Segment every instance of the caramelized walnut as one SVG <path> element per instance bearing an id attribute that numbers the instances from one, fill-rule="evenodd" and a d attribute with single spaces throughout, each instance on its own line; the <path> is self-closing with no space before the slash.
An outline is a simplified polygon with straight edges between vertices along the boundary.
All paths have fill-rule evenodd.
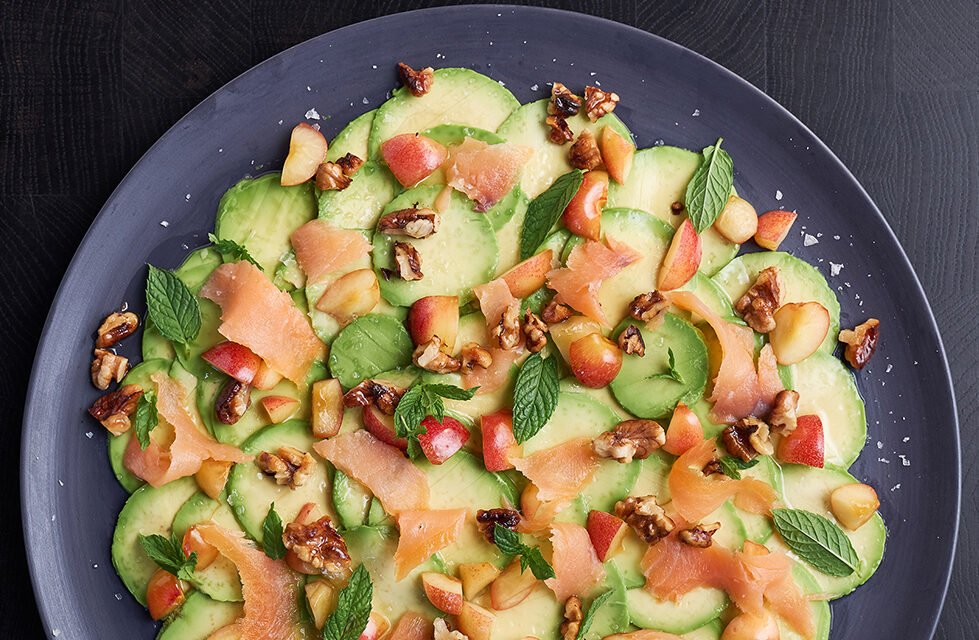
<path id="1" fill-rule="evenodd" d="M 342 166 L 333 162 L 324 162 L 318 166 L 315 176 L 315 183 L 318 189 L 323 191 L 334 190 L 341 190 L 345 189 L 350 185 L 352 180 L 345 172 Z"/>
<path id="2" fill-rule="evenodd" d="M 715 458 L 706 463 L 703 468 L 701 473 L 705 476 L 708 476 L 718 474 L 723 474 L 719 459 Z"/>
<path id="3" fill-rule="evenodd" d="M 663 319 L 671 304 L 659 290 L 655 290 L 648 293 L 644 293 L 637 296 L 632 300 L 629 306 L 629 313 L 632 318 L 646 323 L 647 326 L 651 328 L 659 324 Z"/>
<path id="4" fill-rule="evenodd" d="M 351 153 L 347 153 L 343 157 L 336 159 L 336 164 L 339 165 L 342 170 L 344 175 L 351 177 L 357 172 L 364 163 L 364 160 Z"/>
<path id="5" fill-rule="evenodd" d="M 431 88 L 434 82 L 434 70 L 429 66 L 417 71 L 403 62 L 399 62 L 397 66 L 398 75 L 402 83 L 414 97 L 420 97 L 426 94 Z"/>
<path id="6" fill-rule="evenodd" d="M 527 349 L 532 353 L 538 353 L 546 346 L 547 342 L 548 325 L 529 309 L 525 309 L 524 322 L 522 329 L 525 336 Z"/>
<path id="7" fill-rule="evenodd" d="M 541 318 L 548 324 L 556 324 L 568 319 L 573 315 L 573 310 L 569 306 L 559 303 L 553 299 L 542 309 Z"/>
<path id="8" fill-rule="evenodd" d="M 229 379 L 222 388 L 215 400 L 215 414 L 219 421 L 228 425 L 234 425 L 244 414 L 250 405 L 250 395 L 251 387 L 234 379 Z"/>
<path id="9" fill-rule="evenodd" d="M 643 419 L 634 419 L 621 422 L 613 430 L 604 432 L 592 441 L 593 451 L 600 457 L 613 459 L 621 463 L 630 463 L 634 459 L 645 459 L 655 450 L 664 445 L 666 441 L 666 435 L 664 429 L 656 421 Z"/>
<path id="10" fill-rule="evenodd" d="M 879 339 L 879 320 L 871 318 L 851 330 L 842 330 L 839 335 L 839 341 L 846 344 L 844 355 L 849 364 L 857 370 L 864 368 L 875 352 Z"/>
<path id="11" fill-rule="evenodd" d="M 265 452 L 260 453 L 255 460 L 255 463 L 264 474 L 273 477 L 278 485 L 289 486 L 292 490 L 301 486 L 310 478 L 316 462 L 310 454 L 292 447 L 283 446 L 279 448 L 275 453 Z"/>
<path id="12" fill-rule="evenodd" d="M 397 274 L 402 280 L 411 281 L 419 280 L 423 278 L 423 274 L 421 270 L 421 258 L 416 249 L 410 244 L 402 242 L 394 242 L 394 257 L 397 270 Z"/>
<path id="13" fill-rule="evenodd" d="M 615 514 L 632 527 L 642 540 L 649 544 L 653 544 L 673 531 L 675 523 L 657 503 L 654 496 L 635 497 L 631 496 L 615 504 Z"/>
<path id="14" fill-rule="evenodd" d="M 575 116 L 579 112 L 581 105 L 581 99 L 567 88 L 563 83 L 557 82 L 552 83 L 551 95 L 547 109 L 548 114 L 565 118 L 569 118 Z"/>
<path id="15" fill-rule="evenodd" d="M 444 351 L 446 346 L 438 336 L 433 336 L 428 342 L 418 345 L 413 353 L 413 362 L 419 367 L 428 371 L 443 374 L 458 371 L 461 367 L 460 361 Z"/>
<path id="16" fill-rule="evenodd" d="M 457 630 L 450 630 L 446 622 L 443 618 L 437 618 L 434 622 L 434 631 L 433 640 L 469 640 L 468 636 Z"/>
<path id="17" fill-rule="evenodd" d="M 550 142 L 558 145 L 562 145 L 573 139 L 573 133 L 565 119 L 559 116 L 550 115 L 545 118 L 545 123 L 548 128 L 548 138 Z"/>
<path id="18" fill-rule="evenodd" d="M 701 548 L 707 548 L 711 546 L 713 535 L 718 531 L 721 525 L 718 521 L 717 523 L 701 524 L 681 530 L 677 535 L 680 541 L 690 546 Z"/>
<path id="19" fill-rule="evenodd" d="M 97 399 L 88 411 L 91 416 L 98 420 L 114 435 L 119 435 L 127 431 L 131 426 L 130 416 L 136 411 L 140 397 L 144 394 L 140 385 L 128 384 Z"/>
<path id="20" fill-rule="evenodd" d="M 520 522 L 521 516 L 515 509 L 495 508 L 496 509 L 478 510 L 476 516 L 477 526 L 486 539 L 491 543 L 495 543 L 494 533 L 495 525 L 498 524 L 507 529 L 514 530 Z"/>
<path id="21" fill-rule="evenodd" d="M 768 423 L 773 430 L 777 430 L 783 436 L 790 434 L 796 429 L 797 423 L 797 414 L 799 398 L 799 393 L 793 390 L 782 390 L 775 397 L 772 409 L 769 416 Z"/>
<path id="22" fill-rule="evenodd" d="M 137 315 L 131 312 L 114 312 L 105 318 L 97 331 L 97 338 L 95 343 L 95 347 L 100 348 L 107 348 L 113 346 L 123 339 L 135 332 L 139 325 L 139 320 Z"/>
<path id="23" fill-rule="evenodd" d="M 473 372 L 477 366 L 486 370 L 492 365 L 493 359 L 491 353 L 476 342 L 470 342 L 463 346 L 461 353 L 461 367 L 462 371 L 469 373 Z"/>
<path id="24" fill-rule="evenodd" d="M 722 441 L 729 454 L 746 462 L 750 461 L 758 455 L 771 455 L 775 451 L 770 439 L 769 426 L 764 422 L 752 416 L 740 420 L 734 424 L 726 427 L 722 433 Z"/>
<path id="25" fill-rule="evenodd" d="M 634 325 L 628 325 L 620 334 L 617 340 L 619 348 L 626 354 L 643 357 L 645 353 L 645 346 L 643 338 L 638 328 Z"/>
<path id="26" fill-rule="evenodd" d="M 392 212 L 381 217 L 378 223 L 377 227 L 380 232 L 389 235 L 403 235 L 419 239 L 430 237 L 438 231 L 442 217 L 430 209 L 409 208 Z"/>
<path id="27" fill-rule="evenodd" d="M 311 523 L 292 522 L 286 525 L 282 538 L 284 546 L 308 567 L 336 581 L 345 581 L 352 573 L 351 560 L 345 542 L 334 526 L 329 516 L 325 516 Z"/>
<path id="28" fill-rule="evenodd" d="M 519 343 L 521 332 L 519 317 L 520 306 L 519 302 L 514 301 L 505 309 L 498 324 L 491 330 L 491 337 L 498 341 L 499 347 L 505 350 L 511 350 L 517 347 Z"/>
<path id="29" fill-rule="evenodd" d="M 106 390 L 113 381 L 120 382 L 128 371 L 128 359 L 105 349 L 95 349 L 94 356 L 90 369 L 91 377 L 94 386 L 101 390 Z"/>
<path id="30" fill-rule="evenodd" d="M 775 329 L 774 314 L 781 304 L 781 286 L 778 268 L 773 266 L 767 268 L 760 272 L 755 282 L 741 298 L 735 303 L 735 309 L 752 329 L 760 333 L 768 333 Z"/>
<path id="31" fill-rule="evenodd" d="M 578 169 L 587 170 L 592 170 L 598 168 L 602 163 L 602 157 L 596 140 L 593 134 L 587 130 L 583 130 L 569 150 L 569 161 L 572 166 Z"/>
<path id="32" fill-rule="evenodd" d="M 578 635 L 583 617 L 581 599 L 577 596 L 572 596 L 565 602 L 564 611 L 564 621 L 560 627 L 560 631 L 562 640 L 576 640 Z"/>
<path id="33" fill-rule="evenodd" d="M 685 207 L 683 203 L 678 201 L 674 201 L 670 206 L 671 213 L 674 215 L 679 215 L 684 211 Z"/>
<path id="34" fill-rule="evenodd" d="M 585 106 L 586 114 L 593 123 L 603 116 L 612 112 L 619 101 L 619 96 L 613 92 L 607 92 L 593 86 L 587 86 L 585 89 Z"/>
<path id="35" fill-rule="evenodd" d="M 370 379 L 363 381 L 348 391 L 344 396 L 344 406 L 350 408 L 359 406 L 364 407 L 372 405 L 386 415 L 393 415 L 399 401 L 404 394 L 406 390 L 389 383 Z"/>

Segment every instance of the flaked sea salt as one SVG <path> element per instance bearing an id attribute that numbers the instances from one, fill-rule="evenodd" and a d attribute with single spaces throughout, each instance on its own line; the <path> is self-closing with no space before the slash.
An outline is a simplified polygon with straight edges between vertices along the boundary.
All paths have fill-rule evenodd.
<path id="1" fill-rule="evenodd" d="M 699 117 L 701 113 L 699 109 L 695 108 L 691 115 L 693 117 Z"/>
<path id="2" fill-rule="evenodd" d="M 305 114 L 305 118 L 308 119 L 320 120 L 320 115 L 315 108 L 310 108 Z"/>
<path id="3" fill-rule="evenodd" d="M 94 436 L 93 432 L 90 431 L 85 433 L 85 436 L 90 439 Z"/>
<path id="4" fill-rule="evenodd" d="M 830 262 L 830 273 L 832 277 L 838 276 L 841 271 L 844 267 L 844 265 Z"/>
<path id="5" fill-rule="evenodd" d="M 159 224 L 160 224 L 160 226 L 165 228 L 169 226 L 169 222 L 166 220 L 161 220 Z"/>
<path id="6" fill-rule="evenodd" d="M 783 197 L 783 193 L 780 190 L 776 190 L 775 197 L 776 201 L 781 201 Z"/>
<path id="7" fill-rule="evenodd" d="M 810 234 L 806 233 L 804 236 L 804 240 L 803 244 L 807 247 L 815 245 L 819 243 L 819 240 L 814 236 Z"/>

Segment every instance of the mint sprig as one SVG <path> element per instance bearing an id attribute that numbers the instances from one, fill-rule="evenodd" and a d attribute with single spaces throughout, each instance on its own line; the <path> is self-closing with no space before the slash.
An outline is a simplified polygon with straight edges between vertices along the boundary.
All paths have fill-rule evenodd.
<path id="1" fill-rule="evenodd" d="M 583 181 L 583 172 L 576 169 L 557 178 L 546 190 L 531 201 L 526 212 L 520 240 L 520 259 L 524 260 L 532 256 L 545 239 L 548 233 L 560 217 L 580 187 Z"/>
<path id="2" fill-rule="evenodd" d="M 723 474 L 733 479 L 738 480 L 742 478 L 740 471 L 750 469 L 758 464 L 760 458 L 755 458 L 750 461 L 746 462 L 741 459 L 734 456 L 724 456 L 717 461 Z"/>
<path id="3" fill-rule="evenodd" d="M 373 586 L 371 577 L 362 563 L 354 571 L 348 583 L 339 593 L 336 608 L 324 624 L 322 636 L 323 640 L 358 640 L 367 625 L 372 607 Z"/>
<path id="4" fill-rule="evenodd" d="M 664 373 L 655 374 L 648 376 L 648 380 L 657 379 L 666 379 L 674 381 L 680 384 L 684 384 L 684 379 L 676 367 L 676 362 L 675 355 L 672 348 L 668 348 L 668 371 Z"/>
<path id="5" fill-rule="evenodd" d="M 286 549 L 283 540 L 283 527 L 281 519 L 275 510 L 274 501 L 270 506 L 262 526 L 263 535 L 262 542 L 262 546 L 265 553 L 270 559 L 277 560 L 283 558 L 286 554 Z"/>
<path id="6" fill-rule="evenodd" d="M 133 427 L 141 449 L 145 450 L 150 445 L 150 433 L 158 424 L 158 415 L 156 405 L 156 397 L 151 393 L 145 393 L 140 396 L 133 420 Z"/>
<path id="7" fill-rule="evenodd" d="M 187 287 L 174 273 L 148 265 L 149 270 L 145 291 L 149 317 L 162 335 L 172 341 L 184 345 L 188 344 L 196 339 L 201 327 L 201 314 L 198 300 Z"/>
<path id="8" fill-rule="evenodd" d="M 208 233 L 208 238 L 218 252 L 225 256 L 229 256 L 238 261 L 244 260 L 264 271 L 262 266 L 250 253 L 246 247 L 231 239 L 219 239 L 214 233 Z"/>
<path id="9" fill-rule="evenodd" d="M 147 555 L 161 568 L 182 580 L 190 581 L 194 579 L 193 572 L 197 562 L 196 552 L 187 557 L 184 553 L 180 542 L 174 533 L 168 538 L 158 534 L 147 535 L 140 535 L 139 540 Z"/>
<path id="10" fill-rule="evenodd" d="M 576 640 L 583 640 L 587 635 L 593 623 L 596 614 L 610 597 L 613 595 L 613 591 L 609 590 L 601 594 L 594 599 L 589 607 L 580 624 L 578 632 L 576 636 Z"/>
<path id="11" fill-rule="evenodd" d="M 534 353 L 526 360 L 518 372 L 515 386 L 513 404 L 513 430 L 516 441 L 522 443 L 538 433 L 550 418 L 556 408 L 559 390 L 556 360 L 552 357 L 544 358 L 538 353 Z"/>
<path id="12" fill-rule="evenodd" d="M 550 564 L 545 560 L 539 548 L 526 545 L 521 542 L 519 534 L 498 524 L 495 524 L 493 536 L 496 545 L 504 555 L 519 557 L 522 572 L 529 568 L 538 580 L 544 580 L 555 577 L 554 571 Z"/>
<path id="13" fill-rule="evenodd" d="M 823 516 L 802 509 L 772 509 L 772 516 L 776 529 L 783 540 L 792 551 L 806 562 L 821 572 L 831 576 L 844 577 L 852 574 L 860 566 L 860 560 L 849 539 L 840 528 Z"/>
<path id="14" fill-rule="evenodd" d="M 429 415 L 441 423 L 446 413 L 443 399 L 469 401 L 479 388 L 463 389 L 449 384 L 419 384 L 413 385 L 402 397 L 396 408 L 394 416 L 395 429 L 397 437 L 407 439 L 408 444 L 407 451 L 409 457 L 415 460 L 422 452 L 417 438 L 427 432 L 421 423 Z"/>
<path id="15" fill-rule="evenodd" d="M 733 184 L 733 159 L 721 146 L 723 139 L 719 138 L 715 144 L 702 150 L 703 159 L 687 186 L 684 205 L 690 219 L 698 234 L 710 227 L 721 213 L 730 195 Z"/>

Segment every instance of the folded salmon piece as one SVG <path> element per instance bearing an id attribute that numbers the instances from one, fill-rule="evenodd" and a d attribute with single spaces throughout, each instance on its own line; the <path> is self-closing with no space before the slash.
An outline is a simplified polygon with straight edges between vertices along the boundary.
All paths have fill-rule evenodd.
<path id="1" fill-rule="evenodd" d="M 372 247 L 364 235 L 358 231 L 336 228 L 323 219 L 315 219 L 306 223 L 291 234 L 290 239 L 298 262 L 309 282 L 316 283 L 328 274 L 343 268 L 368 254 Z"/>

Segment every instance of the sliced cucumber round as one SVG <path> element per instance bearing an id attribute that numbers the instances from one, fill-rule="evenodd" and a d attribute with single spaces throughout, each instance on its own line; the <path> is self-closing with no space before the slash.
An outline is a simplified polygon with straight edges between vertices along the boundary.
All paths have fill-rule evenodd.
<path id="1" fill-rule="evenodd" d="M 660 327 L 652 331 L 643 325 L 638 327 L 645 344 L 645 356 L 624 355 L 621 371 L 610 384 L 612 392 L 625 409 L 642 418 L 657 419 L 669 416 L 679 402 L 691 404 L 702 397 L 707 383 L 707 347 L 701 334 L 693 325 L 675 315 L 668 313 Z M 637 323 L 627 318 L 612 332 L 615 337 L 628 326 Z M 676 378 L 670 376 L 669 355 L 671 349 L 674 356 Z"/>
<path id="2" fill-rule="evenodd" d="M 216 601 L 199 592 L 191 592 L 187 597 L 184 603 L 177 612 L 167 619 L 155 640 L 206 640 L 216 631 L 235 622 L 244 613 L 242 604 L 235 602 L 222 602 Z"/>
<path id="3" fill-rule="evenodd" d="M 365 161 L 368 159 L 368 149 L 369 137 L 373 121 L 377 110 L 373 109 L 364 113 L 350 121 L 330 142 L 326 160 L 333 162 L 349 153 Z"/>
<path id="4" fill-rule="evenodd" d="M 144 484 L 144 481 L 133 474 L 125 467 L 124 460 L 125 452 L 129 445 L 129 441 L 134 437 L 133 428 L 118 436 L 110 436 L 108 440 L 108 448 L 110 463 L 115 477 L 127 492 L 132 493 Z M 163 359 L 146 359 L 128 372 L 121 385 L 138 384 L 145 393 L 154 389 L 150 376 L 158 372 L 168 372 L 171 366 L 171 361 Z"/>
<path id="5" fill-rule="evenodd" d="M 497 144 L 505 142 L 504 138 L 494 132 L 476 127 L 456 124 L 441 124 L 421 132 L 425 136 L 434 140 L 447 147 L 461 144 L 466 138 L 470 138 L 491 144 Z"/>
<path id="6" fill-rule="evenodd" d="M 630 628 L 629 615 L 626 600 L 626 588 L 622 577 L 613 563 L 605 563 L 606 574 L 605 587 L 612 594 L 594 611 L 590 611 L 594 604 L 594 599 L 589 604 L 588 614 L 592 620 L 592 624 L 587 634 L 582 635 L 582 640 L 601 640 L 615 634 L 627 632 Z"/>
<path id="7" fill-rule="evenodd" d="M 202 523 L 213 522 L 231 531 L 241 530 L 226 502 L 211 499 L 201 491 L 187 500 L 175 515 L 172 528 L 174 534 L 180 540 L 191 526 Z M 239 602 L 243 600 L 240 580 L 236 565 L 222 555 L 218 555 L 207 567 L 195 569 L 191 583 L 211 599 L 223 602 Z"/>
<path id="8" fill-rule="evenodd" d="M 626 600 L 632 624 L 644 629 L 652 629 L 675 634 L 683 634 L 700 628 L 718 618 L 730 602 L 725 592 L 719 589 L 701 587 L 688 592 L 675 601 L 658 599 L 643 588 L 629 589 L 626 594 Z"/>
<path id="9" fill-rule="evenodd" d="M 338 517 L 340 526 L 345 529 L 351 529 L 362 525 L 366 523 L 373 495 L 363 485 L 345 475 L 341 470 L 336 470 L 332 481 L 332 498 Z"/>
<path id="10" fill-rule="evenodd" d="M 204 422 L 214 437 L 220 442 L 238 446 L 260 429 L 269 424 L 269 419 L 260 402 L 266 396 L 283 396 L 295 399 L 300 403 L 292 419 L 309 419 L 310 400 L 308 393 L 302 393 L 294 383 L 284 379 L 271 389 L 267 390 L 251 389 L 251 404 L 240 419 L 233 425 L 224 424 L 216 418 L 215 407 L 217 397 L 229 377 L 212 369 L 197 385 L 197 408 Z"/>
<path id="11" fill-rule="evenodd" d="M 544 584 L 538 584 L 526 599 L 511 608 L 493 612 L 495 616 L 492 629 L 492 640 L 520 640 L 527 637 L 548 638 L 558 638 L 557 631 L 563 620 L 563 603 L 557 601 L 553 593 Z"/>
<path id="12" fill-rule="evenodd" d="M 520 197 L 513 205 L 511 217 L 501 225 L 496 223 L 494 218 L 490 223 L 495 225 L 498 250 L 499 255 L 496 274 L 499 275 L 505 272 L 520 262 L 520 240 L 529 200 L 525 194 L 519 188 L 515 188 L 512 193 L 519 193 Z"/>
<path id="13" fill-rule="evenodd" d="M 602 404 L 613 412 L 617 417 L 621 421 L 629 420 L 635 417 L 623 408 L 615 398 L 608 387 L 594 388 L 586 387 L 579 382 L 576 378 L 570 376 L 560 380 L 559 387 L 562 392 L 575 393 L 580 393 Z"/>
<path id="14" fill-rule="evenodd" d="M 405 328 L 397 319 L 387 316 L 371 314 L 356 319 L 344 328 L 333 343 L 329 358 L 329 366 L 331 374 L 340 381 L 344 388 L 352 388 L 364 380 L 383 372 L 411 365 L 413 344 Z"/>
<path id="15" fill-rule="evenodd" d="M 729 318 L 736 315 L 733 306 L 724 290 L 709 277 L 698 271 L 689 282 L 683 286 L 681 290 L 691 291 L 717 315 L 723 318 Z M 690 318 L 694 323 L 703 320 L 691 312 L 682 311 L 681 316 Z"/>
<path id="16" fill-rule="evenodd" d="M 353 176 L 350 183 L 345 189 L 320 191 L 318 199 L 318 216 L 339 227 L 349 229 L 373 230 L 384 206 L 401 191 L 401 187 L 387 167 L 375 161 L 365 163 Z"/>
<path id="17" fill-rule="evenodd" d="M 142 358 L 144 361 L 154 359 L 158 359 L 173 360 L 176 355 L 173 344 L 161 334 L 148 315 L 144 320 L 141 347 Z"/>
<path id="18" fill-rule="evenodd" d="M 724 629 L 724 625 L 720 619 L 715 619 L 703 627 L 687 633 L 683 635 L 684 640 L 720 640 Z"/>

